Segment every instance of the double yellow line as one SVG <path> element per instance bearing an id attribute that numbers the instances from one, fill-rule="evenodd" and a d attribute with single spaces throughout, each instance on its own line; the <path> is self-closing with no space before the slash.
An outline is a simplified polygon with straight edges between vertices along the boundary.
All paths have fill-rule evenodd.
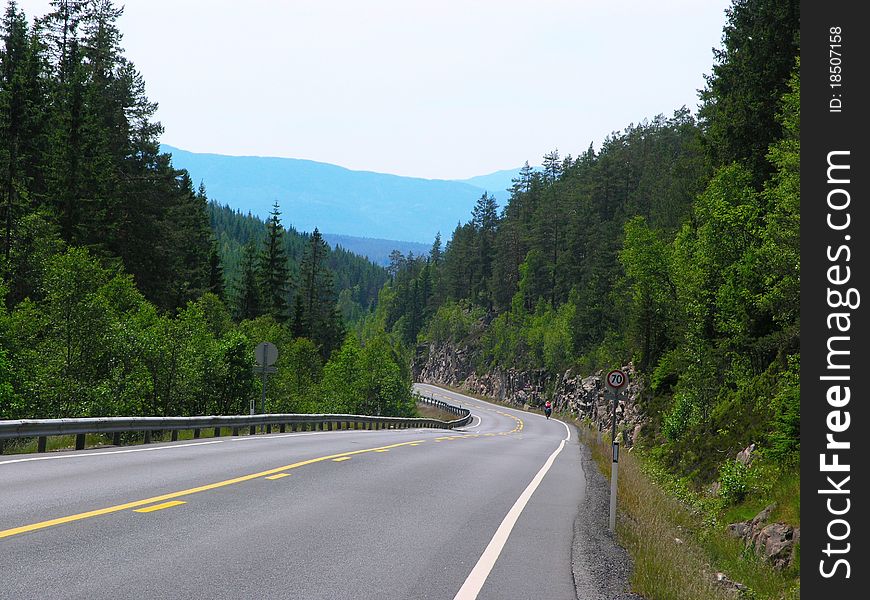
<path id="1" fill-rule="evenodd" d="M 279 467 L 214 483 L 117 505 L 13 528 L 0 531 L 0 539 L 6 538 L 23 533 L 43 529 L 54 526 L 135 508 L 155 503 L 159 503 L 190 495 L 273 475 L 289 470 L 316 463 L 371 452 L 379 452 L 407 445 L 418 445 L 426 440 L 417 440 L 379 447 L 346 452 L 310 459 Z"/>

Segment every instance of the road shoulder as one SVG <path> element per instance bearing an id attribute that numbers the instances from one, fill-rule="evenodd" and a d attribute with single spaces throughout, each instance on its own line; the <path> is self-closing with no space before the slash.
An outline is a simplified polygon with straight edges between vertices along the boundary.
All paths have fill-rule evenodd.
<path id="1" fill-rule="evenodd" d="M 572 568 L 578 598 L 584 600 L 643 600 L 642 596 L 629 592 L 629 579 L 633 567 L 631 559 L 625 549 L 617 544 L 607 525 L 609 516 L 609 483 L 592 458 L 590 449 L 580 442 L 581 459 L 586 479 L 585 493 L 574 525 L 574 537 L 572 547 Z"/>

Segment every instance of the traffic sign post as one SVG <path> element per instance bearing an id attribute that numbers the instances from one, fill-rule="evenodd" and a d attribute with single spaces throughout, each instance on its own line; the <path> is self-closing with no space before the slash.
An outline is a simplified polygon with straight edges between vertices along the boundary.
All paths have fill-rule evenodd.
<path id="1" fill-rule="evenodd" d="M 255 352 L 256 368 L 255 366 L 254 371 L 262 374 L 261 414 L 265 414 L 265 407 L 267 380 L 268 375 L 277 372 L 277 369 L 273 366 L 278 356 L 277 346 L 269 342 L 262 342 L 256 347 Z M 254 399 L 252 397 L 250 407 L 250 414 L 253 415 L 255 411 Z"/>
<path id="2" fill-rule="evenodd" d="M 609 372 L 606 377 L 606 391 L 610 392 L 613 404 L 612 409 L 612 435 L 611 439 L 612 443 L 611 493 L 610 500 L 609 529 L 615 533 L 618 467 L 619 445 L 616 436 L 616 413 L 620 391 L 626 384 L 628 380 L 627 374 L 623 370 L 616 369 Z"/>

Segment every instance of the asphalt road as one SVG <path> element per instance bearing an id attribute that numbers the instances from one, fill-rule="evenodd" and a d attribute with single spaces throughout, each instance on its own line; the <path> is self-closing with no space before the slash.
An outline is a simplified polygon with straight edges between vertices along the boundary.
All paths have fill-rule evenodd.
<path id="1" fill-rule="evenodd" d="M 0 598 L 222 598 L 539 600 L 576 598 L 572 568 L 572 533 L 585 486 L 575 429 L 552 419 L 490 404 L 431 386 L 419 385 L 419 392 L 470 408 L 475 418 L 463 430 L 396 430 L 315 432 L 264 435 L 41 455 L 0 456 Z"/>

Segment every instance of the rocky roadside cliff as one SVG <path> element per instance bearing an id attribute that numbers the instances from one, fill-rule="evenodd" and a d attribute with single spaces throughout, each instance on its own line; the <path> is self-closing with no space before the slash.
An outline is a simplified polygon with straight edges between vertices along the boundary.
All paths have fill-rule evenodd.
<path id="1" fill-rule="evenodd" d="M 483 374 L 477 374 L 474 369 L 471 351 L 467 348 L 449 344 L 418 346 L 412 370 L 415 380 L 423 383 L 440 384 L 459 388 L 522 407 L 540 408 L 548 400 L 552 401 L 557 412 L 566 411 L 580 418 L 589 418 L 598 429 L 609 430 L 611 426 L 611 403 L 604 398 L 604 374 L 600 372 L 584 377 L 570 370 L 555 374 L 542 370 L 523 371 L 498 368 Z M 633 366 L 629 364 L 621 368 L 629 374 L 629 385 L 621 395 L 617 409 L 617 429 L 624 445 L 629 446 L 636 440 L 645 421 L 642 405 L 643 384 Z"/>

